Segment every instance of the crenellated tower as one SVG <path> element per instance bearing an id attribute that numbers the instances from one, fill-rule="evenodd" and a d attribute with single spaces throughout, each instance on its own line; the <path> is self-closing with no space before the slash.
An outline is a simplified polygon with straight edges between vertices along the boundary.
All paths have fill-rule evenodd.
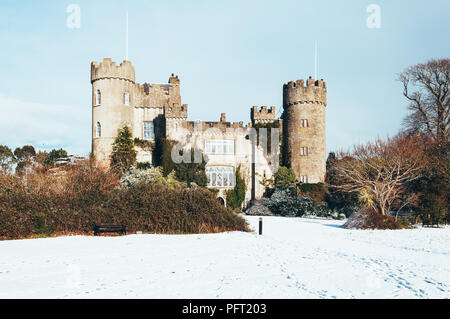
<path id="1" fill-rule="evenodd" d="M 291 81 L 283 86 L 283 105 L 284 111 L 282 116 L 283 122 L 283 161 L 285 165 L 291 168 L 295 171 L 298 181 L 306 183 L 315 183 L 324 182 L 326 171 L 326 137 L 325 118 L 327 102 L 327 92 L 326 83 L 322 80 L 316 80 L 309 77 L 305 84 L 304 80 Z"/>
<path id="2" fill-rule="evenodd" d="M 130 61 L 123 61 L 119 66 L 109 58 L 105 58 L 101 63 L 91 62 L 91 69 L 92 99 L 92 151 L 97 160 L 105 165 L 109 165 L 112 145 L 117 135 L 117 130 L 127 124 L 133 131 L 133 108 L 131 107 L 135 94 L 135 70 Z"/>
<path id="3" fill-rule="evenodd" d="M 251 110 L 251 117 L 252 125 L 258 124 L 261 123 L 271 123 L 275 121 L 276 119 L 276 107 L 272 106 L 268 108 L 267 106 L 263 106 L 260 108 L 257 106 L 253 106 Z"/>

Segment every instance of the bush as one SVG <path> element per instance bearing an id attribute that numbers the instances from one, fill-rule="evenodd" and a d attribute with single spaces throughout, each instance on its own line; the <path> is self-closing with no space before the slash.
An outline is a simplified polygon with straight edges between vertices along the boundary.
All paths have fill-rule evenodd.
<path id="1" fill-rule="evenodd" d="M 382 230 L 387 229 L 397 230 L 402 228 L 401 224 L 397 221 L 396 221 L 394 217 L 377 213 L 373 208 L 369 207 L 361 208 L 358 212 L 354 213 L 344 225 L 343 228 L 350 229 L 378 229 Z"/>
<path id="2" fill-rule="evenodd" d="M 279 189 L 274 192 L 270 198 L 271 199 L 266 199 L 264 204 L 276 215 L 284 216 L 289 217 L 300 217 L 304 215 L 310 215 L 314 213 L 313 201 L 311 198 L 304 196 L 297 196 L 294 189 L 292 188 L 290 189 Z"/>
<path id="3" fill-rule="evenodd" d="M 141 184 L 152 184 L 161 185 L 171 189 L 181 186 L 181 183 L 174 177 L 174 172 L 170 173 L 167 177 L 164 177 L 161 167 L 156 167 L 145 169 L 140 169 L 136 167 L 132 167 L 130 170 L 121 177 L 120 182 L 121 186 L 125 188 L 129 188 Z"/>
<path id="4" fill-rule="evenodd" d="M 29 175 L 26 182 L 18 177 L 0 174 L 0 239 L 12 239 L 61 234 L 70 234 L 91 233 L 94 223 L 103 222 L 124 223 L 130 232 L 137 231 L 163 233 L 207 233 L 229 231 L 248 231 L 246 221 L 227 208 L 223 207 L 212 192 L 201 188 L 191 189 L 180 187 L 173 189 L 168 188 L 164 185 L 141 183 L 132 184 L 126 188 L 120 187 L 118 178 L 115 174 L 98 169 L 89 162 L 58 171 L 58 176 L 50 173 Z"/>
<path id="5" fill-rule="evenodd" d="M 171 152 L 176 143 L 177 142 L 160 138 L 156 141 L 154 155 L 154 161 L 156 165 L 162 167 L 164 176 L 168 176 L 171 172 L 175 172 L 175 176 L 179 181 L 184 182 L 189 185 L 193 183 L 203 187 L 207 186 L 208 181 L 205 170 L 206 162 L 203 158 L 201 163 L 182 163 L 178 164 L 174 163 L 171 157 Z M 198 150 L 191 150 L 191 158 L 193 160 L 195 152 L 202 152 Z"/>
<path id="6" fill-rule="evenodd" d="M 318 183 L 316 184 L 299 184 L 298 189 L 299 191 L 299 195 L 311 197 L 315 202 L 322 203 L 326 201 L 328 197 L 328 192 L 324 184 L 322 183 Z"/>
<path id="7" fill-rule="evenodd" d="M 313 207 L 315 215 L 321 217 L 327 217 L 331 216 L 330 214 L 330 210 L 326 202 L 318 202 L 320 203 L 315 203 L 315 206 Z M 339 218 L 339 217 L 340 216 L 336 217 Z"/>
<path id="8" fill-rule="evenodd" d="M 235 188 L 226 192 L 227 204 L 227 205 L 233 209 L 240 209 L 245 199 L 246 187 L 245 181 L 244 180 L 241 176 L 240 171 L 240 167 L 238 167 L 236 171 L 236 183 Z"/>
<path id="9" fill-rule="evenodd" d="M 449 194 L 450 194 L 448 181 L 442 176 L 435 174 L 429 175 L 417 181 L 416 190 L 420 194 L 419 199 L 418 207 L 421 213 L 421 219 L 429 218 L 439 223 L 448 221 L 449 214 L 448 209 L 449 205 Z"/>
<path id="10" fill-rule="evenodd" d="M 296 176 L 294 171 L 293 170 L 286 167 L 281 166 L 278 170 L 275 175 L 275 184 L 276 188 L 286 189 L 291 187 L 295 184 L 296 180 Z"/>

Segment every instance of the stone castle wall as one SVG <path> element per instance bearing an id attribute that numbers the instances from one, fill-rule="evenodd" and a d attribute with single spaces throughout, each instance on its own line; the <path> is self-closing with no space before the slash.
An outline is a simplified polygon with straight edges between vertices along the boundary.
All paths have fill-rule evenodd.
<path id="1" fill-rule="evenodd" d="M 325 116 L 327 101 L 327 97 L 326 84 L 322 80 L 316 81 L 310 77 L 305 84 L 304 80 L 292 81 L 284 85 L 283 92 L 283 105 L 284 109 L 283 118 L 283 132 L 288 132 L 283 135 L 284 151 L 283 158 L 286 165 L 295 171 L 298 181 L 303 176 L 307 176 L 308 183 L 315 183 L 324 182 L 326 171 L 326 139 Z M 302 152 L 302 148 L 307 148 L 307 156 Z M 305 127 L 305 119 L 308 125 Z"/>
<path id="2" fill-rule="evenodd" d="M 100 63 L 92 62 L 91 67 L 92 99 L 92 151 L 97 160 L 104 165 L 109 166 L 113 143 L 119 129 L 126 125 L 130 127 L 135 138 L 144 139 L 144 122 L 153 122 L 155 137 L 163 137 L 202 149 L 208 139 L 218 139 L 235 140 L 235 154 L 228 156 L 212 155 L 208 165 L 240 167 L 247 186 L 246 202 L 252 197 L 252 185 L 254 185 L 256 199 L 261 197 L 265 190 L 261 183 L 265 179 L 271 179 L 278 166 L 274 168 L 271 158 L 258 146 L 256 150 L 255 179 L 252 175 L 252 160 L 253 152 L 251 142 L 248 138 L 249 130 L 257 124 L 265 124 L 277 121 L 282 123 L 284 149 L 283 160 L 296 171 L 298 180 L 302 176 L 308 176 L 308 183 L 324 182 L 326 162 L 325 109 L 327 101 L 325 81 L 308 79 L 306 83 L 302 80 L 285 84 L 283 88 L 283 111 L 282 119 L 277 119 L 275 107 L 251 107 L 251 123 L 247 124 L 240 122 L 231 123 L 226 120 L 226 116 L 223 112 L 218 122 L 197 122 L 187 121 L 188 113 L 188 104 L 182 104 L 180 90 L 180 79 L 172 73 L 167 84 L 140 84 L 135 82 L 135 69 L 128 60 L 117 65 L 107 57 Z M 137 158 L 139 162 L 152 162 L 152 150 L 138 149 Z M 301 147 L 308 147 L 308 156 L 301 156 Z M 97 123 L 101 123 L 101 136 L 96 137 Z M 101 103 L 96 103 L 97 90 L 101 91 Z M 308 119 L 308 127 L 300 127 L 303 119 Z M 124 95 L 127 91 L 129 95 L 129 105 L 126 105 Z M 219 194 L 224 195 L 226 189 L 221 189 Z"/>

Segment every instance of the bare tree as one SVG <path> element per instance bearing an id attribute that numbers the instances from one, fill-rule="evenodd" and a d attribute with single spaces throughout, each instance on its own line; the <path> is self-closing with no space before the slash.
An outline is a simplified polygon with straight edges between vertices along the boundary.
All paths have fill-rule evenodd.
<path id="1" fill-rule="evenodd" d="M 374 142 L 354 146 L 353 151 L 349 152 L 341 152 L 338 156 L 339 161 L 335 168 L 335 173 L 340 180 L 340 185 L 331 185 L 334 187 L 350 193 L 356 192 L 363 198 L 366 205 L 370 206 L 383 215 L 389 214 L 393 208 L 399 211 L 408 204 L 412 204 L 417 199 L 415 195 L 407 195 L 407 184 L 420 177 L 423 170 L 426 165 L 426 157 L 424 151 L 424 143 L 421 138 L 409 136 L 400 135 L 384 140 L 378 139 Z"/>
<path id="2" fill-rule="evenodd" d="M 404 119 L 404 125 L 409 132 L 416 132 L 425 133 L 430 136 L 435 140 L 446 141 L 449 137 L 449 128 L 450 94 L 449 90 L 450 78 L 450 59 L 441 59 L 439 60 L 432 60 L 424 64 L 419 64 L 409 68 L 399 75 L 399 80 L 403 83 L 404 89 L 404 96 L 411 102 L 408 109 L 412 112 Z"/>

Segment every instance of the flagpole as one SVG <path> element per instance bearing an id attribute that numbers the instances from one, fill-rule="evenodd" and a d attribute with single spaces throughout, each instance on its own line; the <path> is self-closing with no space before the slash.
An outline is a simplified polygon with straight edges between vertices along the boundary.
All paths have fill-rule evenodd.
<path id="1" fill-rule="evenodd" d="M 129 24 L 128 14 L 128 10 L 126 13 L 126 59 L 128 62 L 128 52 L 129 54 L 128 50 L 129 34 L 128 36 L 129 31 L 128 22 Z"/>
<path id="2" fill-rule="evenodd" d="M 318 50 L 317 39 L 315 42 L 315 78 L 317 81 L 318 77 Z"/>

